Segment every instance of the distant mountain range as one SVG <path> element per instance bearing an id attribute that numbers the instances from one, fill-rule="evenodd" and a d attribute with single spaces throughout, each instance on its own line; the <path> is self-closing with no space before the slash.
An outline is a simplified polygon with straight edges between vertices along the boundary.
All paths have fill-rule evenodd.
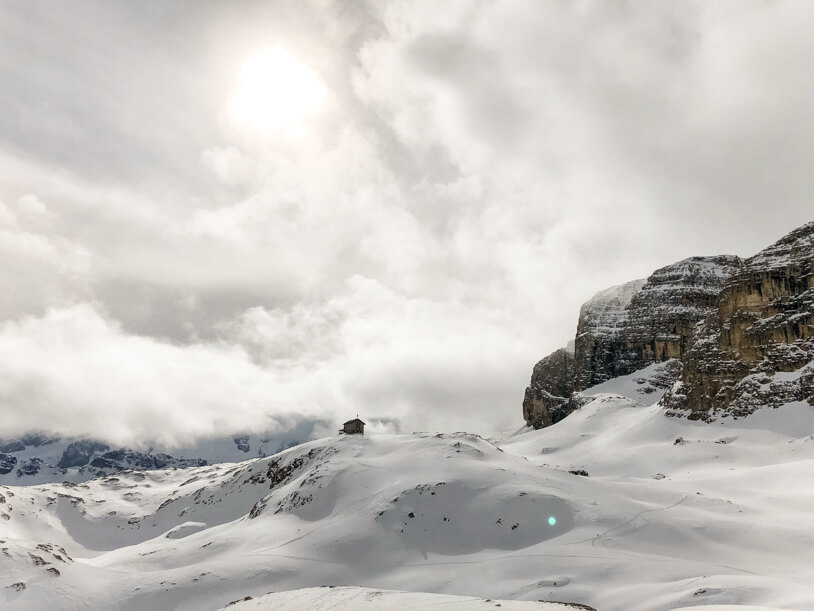
<path id="1" fill-rule="evenodd" d="M 224 462 L 236 462 L 255 457 L 264 457 L 294 446 L 306 440 L 294 441 L 270 434 L 266 435 L 240 435 L 211 440 L 204 440 L 191 447 L 168 449 L 155 448 L 136 450 L 124 447 L 114 447 L 101 441 L 82 439 L 65 439 L 38 433 L 31 433 L 16 439 L 0 439 L 0 484 L 25 485 L 64 481 L 76 483 L 126 470 L 180 469 Z"/>

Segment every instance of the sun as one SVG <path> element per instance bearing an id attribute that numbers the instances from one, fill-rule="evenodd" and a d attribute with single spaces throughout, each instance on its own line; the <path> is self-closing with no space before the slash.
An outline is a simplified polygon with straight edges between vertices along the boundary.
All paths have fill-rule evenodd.
<path id="1" fill-rule="evenodd" d="M 301 131 L 305 129 L 305 119 L 316 112 L 323 102 L 327 94 L 326 88 L 313 70 L 281 48 L 272 48 L 261 51 L 245 61 L 239 73 L 236 87 L 229 101 L 229 113 L 233 121 L 242 127 L 270 132 L 285 130 Z"/>

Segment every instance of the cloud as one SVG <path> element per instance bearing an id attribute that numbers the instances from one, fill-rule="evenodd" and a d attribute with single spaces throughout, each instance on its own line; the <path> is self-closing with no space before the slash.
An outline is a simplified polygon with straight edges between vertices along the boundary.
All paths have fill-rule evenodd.
<path id="1" fill-rule="evenodd" d="M 0 330 L 0 403 L 4 410 L 3 435 L 8 436 L 29 430 L 33 421 L 49 433 L 92 437 L 129 445 L 185 445 L 196 439 L 252 431 L 283 435 L 307 422 L 338 423 L 355 412 L 372 421 L 374 431 L 445 429 L 489 432 L 496 426 L 509 427 L 514 419 L 501 408 L 502 384 L 507 376 L 520 385 L 525 377 L 523 350 L 504 350 L 505 314 L 452 303 L 440 304 L 424 299 L 406 299 L 378 283 L 358 276 L 350 280 L 344 293 L 313 307 L 301 305 L 292 310 L 253 308 L 219 328 L 219 340 L 179 344 L 129 333 L 91 304 L 81 304 L 2 324 Z M 478 334 L 470 333 L 473 323 L 480 325 Z"/>
<path id="2" fill-rule="evenodd" d="M 202 163 L 213 172 L 219 181 L 230 186 L 235 186 L 244 184 L 250 180 L 252 175 L 252 162 L 236 146 L 231 145 L 223 147 L 215 147 L 205 150 L 201 155 Z"/>
<path id="3" fill-rule="evenodd" d="M 190 442 L 198 438 L 247 431 L 282 432 L 304 420 L 315 420 L 313 413 L 304 402 L 295 412 L 283 392 L 285 385 L 270 372 L 257 367 L 239 347 L 213 343 L 178 345 L 126 333 L 91 305 L 83 304 L 49 311 L 41 317 L 27 317 L 0 326 L 0 402 L 4 409 L 3 435 L 11 435 L 29 430 L 34 422 L 40 430 L 65 435 L 88 436 L 124 444 L 158 443 L 171 446 Z"/>
<path id="4" fill-rule="evenodd" d="M 459 301 L 440 302 L 424 298 L 409 298 L 376 281 L 355 275 L 347 282 L 343 292 L 322 303 L 284 311 L 253 308 L 222 330 L 224 335 L 245 346 L 255 360 L 268 368 L 294 373 L 309 396 L 318 396 L 319 390 L 332 389 L 330 395 L 343 412 L 356 411 L 368 417 L 385 417 L 398 421 L 404 430 L 437 428 L 486 432 L 511 425 L 514 419 L 505 402 L 505 383 L 520 389 L 526 378 L 525 365 L 526 354 L 520 342 L 511 347 L 505 341 L 510 313 L 500 308 L 469 304 Z M 519 329 L 511 336 L 519 340 Z"/>
<path id="5" fill-rule="evenodd" d="M 0 303 L 0 319 L 9 318 L 33 311 L 42 311 L 52 304 L 65 304 L 88 296 L 88 280 L 93 266 L 93 255 L 84 245 L 69 239 L 53 229 L 55 215 L 34 195 L 28 194 L 20 197 L 12 207 L 0 201 L 0 273 L 9 287 Z"/>
<path id="6" fill-rule="evenodd" d="M 813 43 L 805 28 L 813 8 L 793 2 L 654 3 L 650 2 L 504 3 L 483 1 L 354 3 L 315 0 L 306 2 L 185 3 L 145 11 L 139 4 L 0 8 L 0 107 L 0 175 L 0 271 L 14 289 L 0 303 L 1 338 L 13 358 L 2 407 L 15 413 L 12 426 L 38 428 L 44 420 L 73 433 L 104 430 L 106 435 L 181 439 L 265 422 L 283 428 L 304 418 L 331 420 L 358 411 L 404 428 L 467 428 L 486 432 L 519 422 L 522 391 L 535 360 L 573 338 L 579 305 L 593 293 L 689 255 L 724 253 L 749 255 L 810 218 L 813 88 L 806 76 Z M 242 63 L 260 50 L 279 47 L 309 67 L 326 87 L 326 102 L 307 115 L 308 129 L 294 135 L 236 128 L 225 118 Z M 80 348 L 70 353 L 86 365 L 74 369 L 58 338 L 69 334 Z"/>
<path id="7" fill-rule="evenodd" d="M 532 242 L 530 232 L 579 223 L 612 264 L 621 268 L 640 265 L 632 248 L 614 248 L 615 239 L 632 243 L 667 262 L 703 248 L 712 239 L 721 251 L 745 250 L 744 237 L 753 249 L 808 218 L 805 184 L 810 180 L 798 162 L 810 155 L 811 138 L 800 136 L 810 128 L 809 86 L 798 86 L 800 65 L 811 43 L 795 25 L 810 8 L 794 3 L 752 3 L 746 11 L 744 5 L 689 3 L 678 7 L 648 3 L 490 3 L 472 2 L 440 8 L 420 3 L 389 3 L 381 15 L 389 36 L 369 41 L 362 47 L 354 82 L 359 96 L 385 116 L 401 140 L 417 152 L 442 148 L 460 173 L 485 178 L 486 200 L 507 202 L 506 222 L 517 222 L 517 239 Z M 772 228 L 754 222 L 770 197 L 782 212 L 766 219 Z M 697 222 L 699 215 L 733 228 L 725 235 Z M 732 219 L 734 208 L 747 217 Z"/>

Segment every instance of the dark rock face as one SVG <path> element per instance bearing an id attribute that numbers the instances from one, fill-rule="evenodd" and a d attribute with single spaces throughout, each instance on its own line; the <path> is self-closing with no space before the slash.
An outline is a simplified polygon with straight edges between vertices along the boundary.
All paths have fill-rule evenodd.
<path id="1" fill-rule="evenodd" d="M 80 467 L 88 464 L 94 455 L 99 452 L 103 452 L 109 449 L 107 445 L 102 443 L 86 440 L 70 443 L 64 451 L 60 460 L 57 466 L 61 468 Z"/>
<path id="2" fill-rule="evenodd" d="M 149 470 L 171 468 L 182 468 L 206 466 L 208 461 L 201 459 L 179 459 L 163 453 L 144 453 L 123 448 L 102 454 L 90 461 L 89 467 L 93 469 L 96 475 L 103 475 L 124 470 Z"/>
<path id="3" fill-rule="evenodd" d="M 536 428 L 548 426 L 562 419 L 569 413 L 568 405 L 573 389 L 575 359 L 572 353 L 566 349 L 560 349 L 538 362 L 533 369 L 531 381 L 525 392 L 523 404 L 523 415 L 527 423 Z"/>
<path id="4" fill-rule="evenodd" d="M 40 458 L 31 458 L 21 463 L 21 464 L 16 473 L 18 477 L 38 475 L 42 469 L 47 466 Z"/>
<path id="5" fill-rule="evenodd" d="M 38 447 L 56 442 L 59 439 L 40 433 L 31 433 L 24 435 L 21 439 L 22 443 L 28 446 Z"/>
<path id="6" fill-rule="evenodd" d="M 5 453 L 11 453 L 23 451 L 29 446 L 38 447 L 42 445 L 46 445 L 59 440 L 40 433 L 29 433 L 18 439 L 10 439 L 0 440 L 0 452 Z"/>
<path id="7" fill-rule="evenodd" d="M 575 341 L 575 373 L 573 381 L 573 387 L 581 390 L 620 375 L 617 371 L 625 370 L 629 350 L 624 339 L 629 317 L 628 309 L 633 298 L 644 286 L 646 280 L 637 280 L 616 287 L 612 287 L 600 292 L 582 306 L 580 310 Z"/>
<path id="8" fill-rule="evenodd" d="M 17 463 L 17 458 L 9 454 L 0 453 L 0 474 L 7 474 L 11 472 L 15 467 Z"/>
<path id="9" fill-rule="evenodd" d="M 720 295 L 716 311 L 704 320 L 699 329 L 699 339 L 688 353 L 681 381 L 663 400 L 669 415 L 685 415 L 692 419 L 712 421 L 718 415 L 745 416 L 762 405 L 778 406 L 795 401 L 807 401 L 814 406 L 814 223 L 809 223 L 786 236 L 768 248 L 747 260 L 740 270 L 729 278 Z"/>
<path id="10" fill-rule="evenodd" d="M 237 449 L 243 452 L 250 452 L 249 437 L 244 435 L 245 436 L 237 436 L 232 439 L 236 445 Z"/>
<path id="11" fill-rule="evenodd" d="M 15 452 L 24 451 L 26 446 L 21 440 L 6 440 L 0 443 L 0 452 L 5 453 L 11 453 Z"/>
<path id="12" fill-rule="evenodd" d="M 577 330 L 571 391 L 580 391 L 619 376 L 626 375 L 651 364 L 676 359 L 681 366 L 680 381 L 669 390 L 662 401 L 670 415 L 686 415 L 692 419 L 710 420 L 719 412 L 737 416 L 750 413 L 758 407 L 805 400 L 814 403 L 814 222 L 799 228 L 756 256 L 743 260 L 733 256 L 693 257 L 656 271 L 645 281 L 636 281 L 601 292 L 582 307 Z M 553 423 L 577 407 L 573 399 L 566 401 L 570 394 L 561 394 L 568 383 L 559 378 L 556 394 L 546 387 L 540 378 L 553 379 L 558 368 L 545 365 L 554 354 L 537 364 L 524 399 L 524 419 L 536 429 Z"/>
<path id="13" fill-rule="evenodd" d="M 694 340 L 697 323 L 707 317 L 715 310 L 718 297 L 728 277 L 743 265 L 739 258 L 730 256 L 694 257 L 657 270 L 643 283 L 637 281 L 601 293 L 582 307 L 575 342 L 576 371 L 575 390 L 582 390 L 616 377 L 629 374 L 648 365 L 673 358 L 682 359 Z"/>
<path id="14" fill-rule="evenodd" d="M 580 404 L 572 394 L 617 377 L 630 374 L 651 364 L 683 358 L 694 340 L 697 323 L 715 311 L 717 298 L 729 276 L 742 266 L 741 259 L 732 256 L 694 257 L 657 270 L 646 280 L 638 280 L 600 292 L 581 307 L 575 342 L 575 351 L 570 371 L 562 366 L 558 351 L 537 363 L 524 398 L 523 409 L 526 423 L 536 428 L 548 426 L 567 416 Z"/>

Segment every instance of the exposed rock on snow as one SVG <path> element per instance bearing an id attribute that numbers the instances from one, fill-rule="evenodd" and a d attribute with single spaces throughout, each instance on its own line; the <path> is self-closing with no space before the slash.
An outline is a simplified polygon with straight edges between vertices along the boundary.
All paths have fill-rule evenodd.
<path id="1" fill-rule="evenodd" d="M 566 349 L 559 349 L 539 362 L 534 366 L 530 385 L 526 388 L 523 406 L 523 414 L 526 421 L 536 428 L 548 426 L 560 420 L 573 410 L 568 406 L 573 390 L 573 382 L 575 370 L 574 354 Z"/>
<path id="2" fill-rule="evenodd" d="M 34 457 L 22 462 L 16 472 L 17 478 L 20 478 L 28 476 L 35 476 L 48 467 L 40 458 Z M 49 470 L 57 473 L 64 473 L 64 470 L 60 469 L 52 469 Z"/>
<path id="3" fill-rule="evenodd" d="M 241 452 L 247 453 L 250 451 L 249 436 L 243 435 L 244 436 L 239 436 L 232 438 L 238 450 L 243 451 Z"/>
<path id="4" fill-rule="evenodd" d="M 205 440 L 190 448 L 174 448 L 161 451 L 154 449 L 139 450 L 127 448 L 113 449 L 103 442 L 83 439 L 60 439 L 37 433 L 31 433 L 16 439 L 6 439 L 0 442 L 0 483 L 19 484 L 36 484 L 61 481 L 80 482 L 92 478 L 132 469 L 141 470 L 179 469 L 205 465 L 211 463 L 245 460 L 250 451 L 257 456 L 266 456 L 294 446 L 297 442 L 276 439 L 268 435 L 244 435 L 212 440 Z"/>
<path id="5" fill-rule="evenodd" d="M 11 472 L 15 467 L 17 463 L 17 458 L 11 455 L 7 454 L 0 453 L 0 474 L 7 474 Z"/>
<path id="6" fill-rule="evenodd" d="M 179 459 L 163 453 L 155 453 L 157 454 L 138 452 L 125 449 L 121 449 L 105 453 L 95 458 L 88 465 L 93 471 L 95 476 L 107 475 L 107 474 L 129 469 L 148 470 L 172 468 L 183 468 L 205 466 L 208 462 L 203 459 Z"/>
<path id="7" fill-rule="evenodd" d="M 691 418 L 710 421 L 721 415 L 742 417 L 765 405 L 774 407 L 796 401 L 808 401 L 814 406 L 814 223 L 808 223 L 748 260 L 728 281 L 719 298 L 717 311 L 700 325 L 698 341 L 687 354 L 681 382 L 663 399 L 671 415 L 687 415 Z"/>
<path id="8" fill-rule="evenodd" d="M 79 467 L 87 465 L 95 454 L 99 452 L 103 452 L 109 449 L 108 445 L 103 443 L 87 440 L 82 440 L 76 442 L 70 443 L 64 451 L 60 460 L 57 466 L 60 468 Z"/>
<path id="9" fill-rule="evenodd" d="M 9 453 L 21 451 L 25 449 L 25 444 L 20 440 L 13 440 L 0 443 L 0 452 L 5 453 Z"/>
<path id="10" fill-rule="evenodd" d="M 627 285 L 627 302 L 622 309 L 614 311 L 612 320 L 608 320 L 607 306 L 603 300 L 593 299 L 582 308 L 578 325 L 575 346 L 576 371 L 574 381 L 574 390 L 582 390 L 616 377 L 629 374 L 655 362 L 665 361 L 671 358 L 681 359 L 694 338 L 696 323 L 712 313 L 726 278 L 742 264 L 738 257 L 722 256 L 718 257 L 694 257 L 657 270 L 646 281 Z M 602 311 L 603 316 L 597 316 L 597 308 Z"/>

